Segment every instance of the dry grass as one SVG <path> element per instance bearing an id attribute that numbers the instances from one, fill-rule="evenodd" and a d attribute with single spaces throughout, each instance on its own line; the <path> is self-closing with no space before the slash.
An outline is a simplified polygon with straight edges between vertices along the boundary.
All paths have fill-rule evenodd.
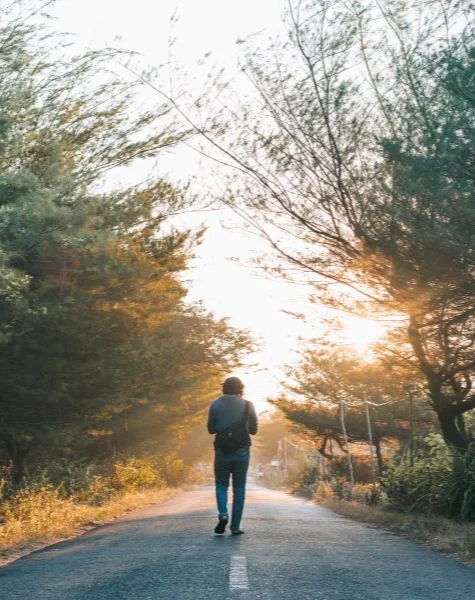
<path id="1" fill-rule="evenodd" d="M 408 514 L 393 512 L 382 508 L 369 506 L 353 501 L 340 501 L 333 498 L 327 498 L 317 501 L 319 505 L 330 509 L 339 514 L 384 528 L 394 533 L 403 535 L 411 539 L 425 544 L 435 550 L 449 553 L 459 559 L 471 564 L 475 564 L 475 523 L 457 522 L 442 517 Z"/>
<path id="2" fill-rule="evenodd" d="M 0 566 L 44 545 L 80 534 L 95 526 L 102 524 L 133 510 L 166 500 L 176 493 L 177 489 L 165 489 L 151 489 L 140 492 L 128 492 L 112 498 L 100 506 L 95 506 L 70 499 L 62 499 L 54 491 L 48 490 L 37 491 L 33 494 L 25 494 L 23 500 L 16 504 L 14 512 L 5 515 L 4 521 L 0 526 Z"/>

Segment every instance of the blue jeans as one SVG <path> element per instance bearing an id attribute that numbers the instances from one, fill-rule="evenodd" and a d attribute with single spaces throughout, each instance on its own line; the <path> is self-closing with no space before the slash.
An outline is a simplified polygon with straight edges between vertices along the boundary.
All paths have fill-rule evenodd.
<path id="1" fill-rule="evenodd" d="M 231 530 L 238 530 L 240 526 L 244 506 L 246 479 L 250 456 L 250 449 L 246 447 L 229 454 L 225 454 L 216 448 L 215 453 L 214 469 L 216 489 L 216 497 L 219 515 L 219 519 L 228 515 L 227 500 L 230 477 L 232 474 L 233 492 L 233 500 L 231 522 Z"/>

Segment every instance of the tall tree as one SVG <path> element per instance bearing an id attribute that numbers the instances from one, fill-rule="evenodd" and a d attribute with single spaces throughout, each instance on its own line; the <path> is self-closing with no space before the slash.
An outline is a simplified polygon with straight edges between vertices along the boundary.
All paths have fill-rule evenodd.
<path id="1" fill-rule="evenodd" d="M 394 350 L 416 366 L 425 378 L 427 391 L 447 442 L 463 450 L 469 442 L 462 415 L 475 407 L 473 390 L 475 327 L 473 242 L 474 238 L 474 61 L 473 44 L 475 36 L 468 2 L 448 0 L 421 3 L 416 7 L 400 2 L 289 0 L 287 13 L 288 41 L 276 41 L 269 49 L 250 44 L 243 68 L 257 93 L 251 106 L 216 110 L 216 121 L 227 119 L 234 128 L 222 138 L 212 137 L 210 123 L 197 128 L 208 142 L 223 152 L 225 161 L 237 167 L 242 183 L 240 190 L 233 181 L 226 201 L 258 228 L 280 260 L 276 270 L 282 275 L 300 270 L 315 288 L 315 296 L 323 303 L 358 312 L 402 317 L 405 344 Z"/>
<path id="2" fill-rule="evenodd" d="M 379 469 L 383 467 L 383 444 L 397 445 L 402 452 L 410 448 L 412 442 L 428 433 L 433 425 L 427 406 L 413 401 L 421 400 L 421 387 L 416 389 L 417 377 L 405 368 L 396 368 L 384 360 L 364 361 L 353 352 L 338 345 L 320 341 L 309 345 L 301 354 L 301 361 L 295 366 L 289 367 L 285 387 L 288 392 L 272 402 L 286 415 L 287 419 L 308 438 L 323 456 L 333 458 L 331 447 L 336 446 L 345 453 L 346 449 L 341 420 L 341 402 L 344 403 L 345 427 L 350 443 L 374 443 Z M 371 435 L 368 427 L 367 410 L 370 419 Z"/>
<path id="3" fill-rule="evenodd" d="M 106 191 L 104 173 L 155 155 L 187 134 L 164 120 L 165 109 L 144 113 L 134 108 L 135 86 L 107 73 L 114 52 L 91 53 L 57 60 L 62 40 L 39 23 L 34 8 L 15 16 L 15 6 L 2 2 L 2 18 L 8 19 L 0 30 L 0 444 L 19 478 L 23 475 L 28 454 L 36 459 L 59 455 L 96 456 L 113 451 L 150 451 L 185 425 L 191 426 L 208 401 L 207 387 L 235 364 L 250 345 L 249 336 L 216 319 L 198 306 L 185 305 L 186 290 L 180 278 L 203 233 L 173 230 L 165 217 L 188 204 L 187 191 L 157 177 L 136 186 Z"/>

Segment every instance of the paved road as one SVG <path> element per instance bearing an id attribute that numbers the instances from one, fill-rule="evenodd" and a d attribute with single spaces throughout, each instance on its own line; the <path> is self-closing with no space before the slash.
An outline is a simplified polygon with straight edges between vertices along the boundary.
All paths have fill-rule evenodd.
<path id="1" fill-rule="evenodd" d="M 229 600 L 267 599 L 278 600 L 459 600 L 475 598 L 475 569 L 405 540 L 351 520 L 282 493 L 251 485 L 243 525 L 245 536 L 214 536 L 215 515 L 212 487 L 207 487 L 188 492 L 159 506 L 132 514 L 74 540 L 63 542 L 34 553 L 0 570 L 0 600 Z"/>

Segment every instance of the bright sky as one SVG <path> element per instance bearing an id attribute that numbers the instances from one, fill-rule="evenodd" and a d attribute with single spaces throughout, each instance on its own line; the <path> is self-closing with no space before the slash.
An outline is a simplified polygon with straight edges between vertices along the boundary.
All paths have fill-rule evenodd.
<path id="1" fill-rule="evenodd" d="M 205 0 L 137 0 L 131 2 L 119 2 L 112 0 L 61 0 L 53 13 L 58 17 L 58 29 L 75 34 L 79 47 L 100 48 L 109 45 L 116 46 L 120 37 L 120 45 L 143 54 L 144 65 L 157 65 L 167 62 L 169 53 L 170 19 L 175 12 L 179 19 L 172 32 L 176 40 L 173 52 L 176 60 L 191 72 L 197 60 L 211 50 L 217 61 L 234 71 L 239 48 L 235 41 L 264 30 L 269 36 L 282 29 L 281 14 L 285 0 L 241 0 L 237 1 Z M 285 285 L 278 281 L 265 278 L 246 265 L 251 257 L 265 248 L 260 240 L 236 227 L 236 222 L 226 210 L 183 219 L 183 225 L 195 225 L 204 221 L 209 228 L 207 237 L 188 275 L 191 286 L 191 299 L 202 299 L 207 307 L 220 317 L 229 316 L 232 325 L 248 328 L 262 345 L 260 351 L 250 358 L 250 362 L 258 363 L 258 367 L 250 367 L 237 374 L 245 381 L 248 398 L 256 402 L 258 410 L 266 409 L 265 397 L 278 394 L 278 383 L 283 377 L 280 367 L 294 358 L 294 353 L 299 345 L 298 337 L 313 335 L 319 331 L 309 331 L 309 326 L 298 322 L 281 310 L 302 311 L 307 291 L 302 287 Z M 167 158 L 165 164 L 170 173 L 197 170 L 198 158 L 188 153 Z M 366 326 L 353 322 L 354 337 L 359 338 L 363 349 L 366 338 L 370 337 Z M 238 265 L 229 259 L 239 257 L 244 264 Z"/>

